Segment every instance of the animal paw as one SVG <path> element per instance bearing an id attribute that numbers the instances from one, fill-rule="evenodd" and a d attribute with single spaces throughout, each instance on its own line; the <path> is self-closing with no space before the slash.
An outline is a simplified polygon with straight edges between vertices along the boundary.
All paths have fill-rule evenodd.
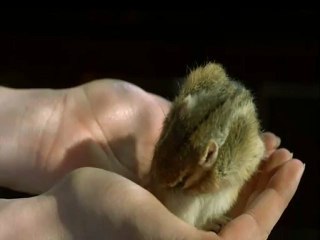
<path id="1" fill-rule="evenodd" d="M 210 221 L 206 224 L 203 230 L 212 231 L 216 232 L 216 233 L 220 232 L 221 229 L 230 221 L 231 221 L 231 218 L 226 216 L 222 216 L 218 218 Z"/>

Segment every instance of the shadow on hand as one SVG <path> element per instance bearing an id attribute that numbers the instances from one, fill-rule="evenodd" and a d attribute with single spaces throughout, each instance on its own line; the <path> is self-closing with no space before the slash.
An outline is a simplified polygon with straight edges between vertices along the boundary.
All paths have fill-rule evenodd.
<path id="1" fill-rule="evenodd" d="M 83 167 L 94 167 L 103 169 L 117 173 L 135 182 L 139 182 L 138 176 L 139 172 L 138 165 L 139 164 L 136 151 L 136 141 L 134 137 L 129 134 L 127 137 L 121 138 L 111 141 L 107 147 L 102 144 L 91 139 L 88 139 L 80 142 L 68 149 L 60 164 L 54 170 L 50 179 L 53 179 L 53 185 L 73 170 Z M 30 197 L 38 194 L 32 194 L 3 187 L 0 187 L 0 198 L 4 198 L 8 199 Z"/>

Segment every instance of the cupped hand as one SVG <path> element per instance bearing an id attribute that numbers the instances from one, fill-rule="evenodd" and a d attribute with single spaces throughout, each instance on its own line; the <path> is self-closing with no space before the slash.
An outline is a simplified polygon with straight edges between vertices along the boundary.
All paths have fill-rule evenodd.
<path id="1" fill-rule="evenodd" d="M 175 239 L 215 239 L 210 233 L 202 232 L 181 221 L 169 212 L 156 198 L 143 188 L 126 178 L 111 172 L 96 168 L 84 167 L 73 171 L 68 174 L 51 189 L 43 194 L 30 198 L 0 201 L 0 239 L 31 240 L 46 239 L 60 240 L 115 239 L 119 240 L 152 239 L 166 240 Z"/>
<path id="2" fill-rule="evenodd" d="M 0 88 L 0 185 L 15 190 L 32 193 L 40 193 L 46 191 L 58 180 L 70 171 L 80 167 L 90 166 L 105 169 L 122 175 L 140 184 L 144 184 L 148 173 L 155 143 L 161 130 L 162 122 L 170 106 L 169 102 L 162 98 L 146 92 L 140 88 L 130 83 L 118 80 L 98 80 L 74 88 L 58 90 L 42 89 L 33 89 L 23 90 Z"/>
<path id="3" fill-rule="evenodd" d="M 30 239 L 57 239 L 61 240 L 78 239 L 157 239 L 161 240 L 180 239 L 198 240 L 196 239 L 227 240 L 235 239 L 244 240 L 259 240 L 266 239 L 293 196 L 298 186 L 304 168 L 301 161 L 292 159 L 287 150 L 281 149 L 274 152 L 266 162 L 256 180 L 248 185 L 241 199 L 235 212 L 235 219 L 228 223 L 219 234 L 201 231 L 183 222 L 168 211 L 153 195 L 137 184 L 117 174 L 97 168 L 80 168 L 69 173 L 50 190 L 36 197 L 12 200 L 0 200 L 0 239 L 15 239 L 19 240 Z"/>
<path id="4" fill-rule="evenodd" d="M 279 143 L 272 133 L 264 133 L 264 139 L 270 156 L 265 160 L 259 172 L 245 187 L 232 213 L 235 218 L 223 228 L 219 235 L 200 231 L 178 219 L 166 210 L 157 199 L 138 184 L 144 185 L 147 178 L 154 145 L 161 130 L 161 124 L 171 104 L 161 98 L 148 93 L 133 85 L 120 81 L 97 81 L 71 89 L 55 90 L 16 90 L 0 89 L 1 102 L 5 108 L 1 108 L 0 121 L 0 185 L 19 190 L 43 194 L 32 198 L 0 201 L 0 236 L 12 236 L 4 239 L 28 239 L 32 236 L 36 239 L 43 239 L 43 236 L 52 236 L 52 239 L 81 239 L 96 238 L 133 239 L 266 239 L 293 196 L 296 190 L 304 168 L 300 160 L 293 160 L 289 152 L 285 149 L 276 150 Z M 13 237 L 12 223 L 22 228 L 19 235 Z M 97 168 L 79 168 L 90 166 Z"/>

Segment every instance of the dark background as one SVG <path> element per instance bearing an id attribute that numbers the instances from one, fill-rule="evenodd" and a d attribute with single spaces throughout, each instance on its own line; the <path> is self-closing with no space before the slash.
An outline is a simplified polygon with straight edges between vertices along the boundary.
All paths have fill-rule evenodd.
<path id="1" fill-rule="evenodd" d="M 306 163 L 306 171 L 297 193 L 272 233 L 269 239 L 320 239 L 319 220 L 319 154 L 319 35 L 318 12 L 313 9 L 280 9 L 216 9 L 207 7 L 203 10 L 156 10 L 152 11 L 93 9 L 0 9 L 0 85 L 17 88 L 61 88 L 70 87 L 101 78 L 120 78 L 136 84 L 148 91 L 151 91 L 171 100 L 177 91 L 178 82 L 184 77 L 188 69 L 210 60 L 214 60 L 223 64 L 230 75 L 242 81 L 256 93 L 258 105 L 264 128 L 278 134 L 282 139 L 282 145 L 293 151 L 295 156 Z M 1 189 L 0 196 L 9 198 L 23 196 L 22 194 Z"/>

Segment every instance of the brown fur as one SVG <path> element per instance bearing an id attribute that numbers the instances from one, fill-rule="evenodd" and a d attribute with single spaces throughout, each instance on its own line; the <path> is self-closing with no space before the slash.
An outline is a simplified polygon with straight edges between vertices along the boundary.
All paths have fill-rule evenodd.
<path id="1" fill-rule="evenodd" d="M 205 228 L 222 218 L 225 213 L 233 204 L 241 187 L 252 176 L 264 154 L 265 149 L 260 136 L 260 127 L 252 94 L 240 83 L 230 79 L 221 65 L 213 63 L 197 68 L 190 73 L 181 89 L 179 94 L 173 102 L 172 108 L 164 122 L 163 129 L 155 150 L 151 170 L 151 180 L 150 187 L 152 192 L 174 213 L 190 223 L 201 228 Z M 201 216 L 199 207 L 191 207 L 201 200 L 201 204 L 218 204 L 212 210 Z M 224 201 L 220 197 L 230 198 Z M 174 201 L 183 203 L 179 205 Z"/>

